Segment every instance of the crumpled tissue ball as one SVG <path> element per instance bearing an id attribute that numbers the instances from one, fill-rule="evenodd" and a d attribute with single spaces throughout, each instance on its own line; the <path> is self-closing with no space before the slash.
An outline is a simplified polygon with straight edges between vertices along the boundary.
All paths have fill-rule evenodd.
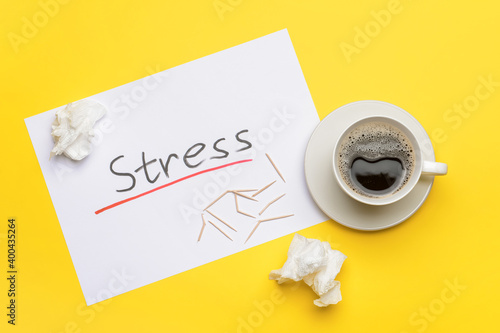
<path id="1" fill-rule="evenodd" d="M 81 100 L 69 104 L 63 109 L 56 111 L 56 118 L 52 125 L 52 130 L 51 134 L 54 142 L 54 146 L 50 154 L 50 159 L 54 156 L 63 154 L 73 160 L 80 160 L 87 156 L 91 151 L 91 139 L 94 135 L 93 127 L 96 121 L 103 117 L 107 110 L 105 106 L 95 101 L 89 100 Z"/>
<path id="2" fill-rule="evenodd" d="M 320 307 L 325 307 L 331 304 L 335 304 L 342 300 L 340 289 L 340 282 L 335 280 L 336 277 L 339 272 L 344 261 L 347 257 L 339 251 L 333 250 L 328 242 L 322 242 L 316 239 L 311 239 L 295 234 L 288 251 L 288 258 L 281 269 L 271 271 L 269 275 L 269 280 L 276 280 L 280 284 L 290 280 L 297 281 L 303 280 L 307 285 L 311 286 L 313 290 L 320 298 L 314 301 L 314 304 Z"/>

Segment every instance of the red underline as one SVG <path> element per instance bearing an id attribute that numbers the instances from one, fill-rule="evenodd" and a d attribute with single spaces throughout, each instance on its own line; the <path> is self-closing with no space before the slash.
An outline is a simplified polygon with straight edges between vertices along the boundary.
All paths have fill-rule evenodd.
<path id="1" fill-rule="evenodd" d="M 190 175 L 181 178 L 153 189 L 137 195 L 117 202 L 95 211 L 96 215 L 115 207 L 136 199 L 137 199 L 146 195 L 167 187 L 196 176 L 209 172 L 228 167 L 233 165 L 252 161 L 252 159 L 245 159 L 247 160 L 242 160 L 230 163 L 216 167 L 200 171 Z"/>

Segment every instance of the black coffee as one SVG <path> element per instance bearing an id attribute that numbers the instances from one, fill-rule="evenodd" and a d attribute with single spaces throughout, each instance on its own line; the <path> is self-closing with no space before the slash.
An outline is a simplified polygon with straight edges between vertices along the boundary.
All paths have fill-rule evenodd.
<path id="1" fill-rule="evenodd" d="M 372 122 L 359 125 L 345 136 L 338 149 L 338 166 L 342 177 L 347 185 L 355 192 L 368 197 L 382 197 L 399 191 L 408 181 L 413 171 L 415 156 L 410 141 L 402 131 L 386 122 Z"/>
<path id="2" fill-rule="evenodd" d="M 354 183 L 364 191 L 376 195 L 381 195 L 391 193 L 398 184 L 398 180 L 402 178 L 404 171 L 402 162 L 396 158 L 383 158 L 373 161 L 367 160 L 361 157 L 355 158 L 351 166 L 351 178 Z"/>

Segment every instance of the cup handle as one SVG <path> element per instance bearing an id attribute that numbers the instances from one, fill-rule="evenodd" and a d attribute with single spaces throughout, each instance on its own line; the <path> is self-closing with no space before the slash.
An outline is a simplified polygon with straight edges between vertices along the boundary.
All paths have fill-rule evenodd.
<path id="1" fill-rule="evenodd" d="M 446 175 L 448 170 L 448 168 L 447 164 L 438 162 L 428 161 L 424 161 L 423 164 L 422 171 L 422 175 L 430 175 L 434 176 L 441 175 Z"/>

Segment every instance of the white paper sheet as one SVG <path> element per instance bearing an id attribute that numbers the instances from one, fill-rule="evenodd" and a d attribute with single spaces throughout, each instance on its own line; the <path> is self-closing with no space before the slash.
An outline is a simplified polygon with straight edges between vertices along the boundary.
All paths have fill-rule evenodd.
<path id="1" fill-rule="evenodd" d="M 283 30 L 90 97 L 108 107 L 108 114 L 97 123 L 93 154 L 76 163 L 62 156 L 48 158 L 53 145 L 50 132 L 56 109 L 26 119 L 28 130 L 71 255 L 86 301 L 89 305 L 310 226 L 328 219 L 314 205 L 306 187 L 303 168 L 303 159 L 308 138 L 319 120 L 287 31 Z M 203 209 L 226 190 L 243 190 L 260 189 L 274 181 L 273 185 L 254 197 L 255 201 L 238 195 L 238 213 L 233 193 L 228 193 L 208 209 L 215 217 Z M 254 230 L 258 221 L 293 214 L 293 216 L 263 222 Z M 260 215 L 264 207 L 285 193 Z M 207 223 L 199 240 L 203 222 L 202 213 Z M 249 198 L 257 192 L 241 192 Z M 169 156 L 168 177 L 164 169 Z M 236 232 L 220 221 L 217 217 L 231 226 Z"/>

